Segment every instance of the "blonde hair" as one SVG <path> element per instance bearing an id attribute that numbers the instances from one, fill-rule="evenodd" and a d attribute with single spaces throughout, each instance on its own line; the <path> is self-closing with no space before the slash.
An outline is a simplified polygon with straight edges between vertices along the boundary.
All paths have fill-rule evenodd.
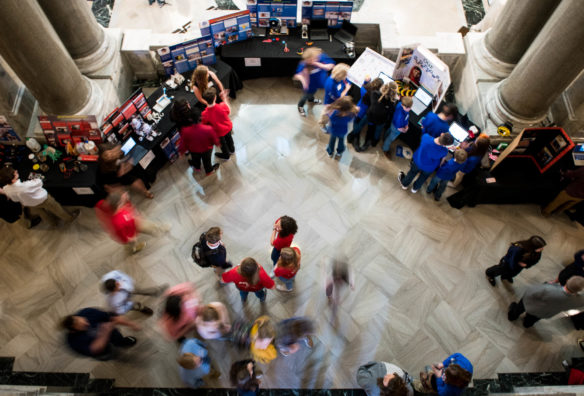
<path id="1" fill-rule="evenodd" d="M 277 265 L 286 268 L 291 267 L 294 269 L 298 269 L 298 255 L 295 249 L 289 247 L 281 248 L 280 257 L 278 260 Z"/>
<path id="2" fill-rule="evenodd" d="M 307 60 L 313 58 L 315 58 L 321 55 L 322 51 L 320 48 L 316 47 L 311 47 L 303 51 L 302 58 L 303 60 Z"/>
<path id="3" fill-rule="evenodd" d="M 195 85 L 198 87 L 202 94 L 207 90 L 208 84 L 209 71 L 206 65 L 202 65 L 197 66 L 192 75 L 191 81 L 192 81 L 191 85 Z"/>
<path id="4" fill-rule="evenodd" d="M 410 108 L 413 104 L 413 98 L 408 96 L 404 97 L 402 97 L 401 102 L 403 107 L 407 107 Z"/>
<path id="5" fill-rule="evenodd" d="M 378 102 L 381 102 L 384 98 L 389 97 L 393 102 L 396 97 L 398 87 L 396 83 L 392 81 L 392 82 L 382 85 L 380 89 L 381 95 L 379 99 L 378 98 Z"/>
<path id="6" fill-rule="evenodd" d="M 346 64 L 342 63 L 338 63 L 340 64 L 335 65 L 332 70 L 331 72 L 331 76 L 335 81 L 339 81 L 343 80 L 347 77 L 348 71 L 350 67 Z"/>
<path id="7" fill-rule="evenodd" d="M 257 319 L 254 324 L 257 325 L 258 332 L 257 334 L 257 338 L 262 339 L 271 339 L 275 338 L 276 334 L 276 330 L 270 318 L 266 314 Z"/>
<path id="8" fill-rule="evenodd" d="M 466 161 L 468 157 L 468 153 L 463 149 L 462 148 L 458 148 L 455 152 L 454 155 L 455 161 L 460 164 L 465 162 Z"/>
<path id="9" fill-rule="evenodd" d="M 336 110 L 344 116 L 345 115 L 352 113 L 355 115 L 357 114 L 359 110 L 357 106 L 354 104 L 351 96 L 345 96 L 336 100 L 331 104 L 329 105 L 328 110 L 332 112 L 332 111 Z"/>

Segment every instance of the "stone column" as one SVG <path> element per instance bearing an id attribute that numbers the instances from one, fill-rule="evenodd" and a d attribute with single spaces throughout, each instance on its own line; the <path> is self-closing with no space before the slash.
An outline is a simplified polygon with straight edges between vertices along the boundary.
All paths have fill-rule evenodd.
<path id="1" fill-rule="evenodd" d="M 97 22 L 88 5 L 87 0 L 38 0 L 39 4 L 82 73 L 87 74 L 94 72 L 107 65 L 113 58 L 115 50 L 115 42 Z"/>
<path id="2" fill-rule="evenodd" d="M 49 114 L 60 115 L 70 115 L 77 114 L 98 115 L 102 113 L 103 101 L 103 95 L 97 85 L 82 75 L 40 7 L 36 0 L 2 0 L 0 18 L 0 54 L 38 101 L 42 110 Z"/>
<path id="3" fill-rule="evenodd" d="M 507 77 L 527 50 L 553 12 L 561 0 L 508 0 L 501 11 L 495 23 L 482 39 L 477 44 L 476 52 L 477 63 L 482 70 L 488 74 L 500 79 Z"/>
<path id="4" fill-rule="evenodd" d="M 557 98 L 574 80 L 584 67 L 584 10 L 581 0 L 563 0 L 512 72 L 509 77 L 494 86 L 488 94 L 486 107 L 489 117 L 496 125 L 506 122 L 510 122 L 516 127 L 532 125 L 539 123 L 544 119 L 551 105 Z"/>

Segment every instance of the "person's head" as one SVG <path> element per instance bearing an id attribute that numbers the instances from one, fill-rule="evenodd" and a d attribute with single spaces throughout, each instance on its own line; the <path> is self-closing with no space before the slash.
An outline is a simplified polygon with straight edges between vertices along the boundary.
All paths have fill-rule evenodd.
<path id="1" fill-rule="evenodd" d="M 565 286 L 568 291 L 573 294 L 577 294 L 584 290 L 584 277 L 578 276 L 572 276 L 572 277 L 568 279 Z"/>
<path id="2" fill-rule="evenodd" d="M 460 388 L 466 388 L 470 382 L 472 377 L 471 373 L 462 368 L 461 366 L 455 363 L 451 363 L 445 370 L 445 382 L 446 384 Z"/>
<path id="3" fill-rule="evenodd" d="M 216 99 L 217 92 L 215 88 L 213 87 L 209 87 L 211 88 L 208 88 L 204 91 L 202 96 L 205 101 L 210 105 L 212 105 L 215 103 Z"/>
<path id="4" fill-rule="evenodd" d="M 333 281 L 338 282 L 342 281 L 349 284 L 349 269 L 346 258 L 335 258 L 332 262 L 332 275 Z"/>
<path id="5" fill-rule="evenodd" d="M 296 269 L 298 266 L 298 256 L 295 249 L 289 247 L 281 248 L 280 255 L 277 265 L 284 268 L 289 268 Z"/>
<path id="6" fill-rule="evenodd" d="M 217 227 L 212 227 L 205 233 L 205 237 L 206 241 L 210 244 L 215 244 L 221 241 L 222 236 L 222 232 L 221 228 Z"/>
<path id="7" fill-rule="evenodd" d="M 456 105 L 451 103 L 449 104 L 445 104 L 440 111 L 443 115 L 446 120 L 451 120 L 455 118 L 458 113 L 458 109 Z"/>
<path id="8" fill-rule="evenodd" d="M 340 64 L 335 65 L 332 70 L 331 73 L 331 77 L 336 81 L 340 81 L 344 80 L 347 76 L 349 68 L 350 68 L 347 64 L 343 63 L 338 63 Z"/>
<path id="9" fill-rule="evenodd" d="M 343 115 L 347 115 L 352 113 L 357 115 L 358 111 L 357 106 L 353 102 L 353 98 L 349 96 L 345 96 L 335 100 L 332 104 L 329 105 L 329 110 L 335 110 Z"/>
<path id="10" fill-rule="evenodd" d="M 546 241 L 540 236 L 534 235 L 529 238 L 529 239 L 517 242 L 518 245 L 526 251 L 529 252 L 541 252 L 546 245 Z"/>
<path id="11" fill-rule="evenodd" d="M 203 65 L 198 65 L 200 66 L 197 66 L 193 73 L 192 77 L 192 81 L 195 83 L 202 93 L 207 89 L 208 83 L 209 74 L 207 66 Z"/>
<path id="12" fill-rule="evenodd" d="M 380 89 L 383 85 L 383 80 L 380 78 L 376 78 L 374 79 L 368 83 L 365 84 L 365 88 L 368 92 L 372 92 Z"/>
<path id="13" fill-rule="evenodd" d="M 383 377 L 377 379 L 377 384 L 380 390 L 380 396 L 406 396 L 408 392 L 405 382 L 397 373 L 388 373 Z"/>
<path id="14" fill-rule="evenodd" d="M 308 64 L 312 64 L 313 62 L 318 61 L 319 58 L 322 53 L 321 49 L 317 47 L 310 47 L 306 49 L 305 49 L 302 55 L 302 59 Z"/>
<path id="15" fill-rule="evenodd" d="M 0 170 L 0 187 L 4 187 L 6 185 L 12 184 L 17 181 L 19 176 L 18 173 L 13 167 L 9 166 L 6 166 L 1 169 Z"/>
<path id="16" fill-rule="evenodd" d="M 183 353 L 177 360 L 178 364 L 183 368 L 188 370 L 192 370 L 200 366 L 202 362 L 202 359 L 198 356 L 195 355 L 191 353 Z"/>
<path id="17" fill-rule="evenodd" d="M 77 332 L 86 331 L 89 327 L 89 323 L 87 319 L 83 317 L 79 316 L 71 315 L 67 315 L 61 322 L 61 326 L 65 329 L 71 332 Z"/>
<path id="18" fill-rule="evenodd" d="M 117 189 L 110 192 L 106 198 L 106 201 L 110 208 L 114 212 L 120 208 L 128 202 L 129 202 L 129 194 L 127 190 L 123 189 Z"/>
<path id="19" fill-rule="evenodd" d="M 443 146 L 449 146 L 453 144 L 454 140 L 453 136 L 450 133 L 446 132 L 444 133 L 442 133 L 438 138 L 438 143 Z"/>
<path id="20" fill-rule="evenodd" d="M 480 136 L 475 142 L 471 144 L 471 147 L 469 152 L 469 156 L 477 156 L 481 157 L 485 155 L 485 154 L 488 150 L 490 143 L 490 139 L 486 136 Z"/>
<path id="21" fill-rule="evenodd" d="M 463 149 L 458 148 L 454 153 L 454 158 L 457 163 L 462 164 L 466 161 L 468 157 L 468 153 Z"/>
<path id="22" fill-rule="evenodd" d="M 402 107 L 404 111 L 408 112 L 410 111 L 413 104 L 413 98 L 409 96 L 404 96 L 406 97 L 402 97 L 401 100 Z"/>
<path id="23" fill-rule="evenodd" d="M 254 341 L 255 348 L 260 349 L 266 349 L 271 344 L 274 339 L 276 335 L 276 331 L 274 326 L 271 320 L 267 317 L 263 317 L 255 321 L 255 323 L 258 327 L 257 335 Z"/>
<path id="24" fill-rule="evenodd" d="M 201 112 L 197 107 L 191 107 L 189 103 L 186 99 L 180 99 L 173 102 L 170 113 L 171 118 L 179 127 L 198 123 L 200 122 Z"/>
<path id="25" fill-rule="evenodd" d="M 240 274 L 252 285 L 257 284 L 259 280 L 259 265 L 252 257 L 248 257 L 243 259 L 240 265 L 239 270 Z"/>
<path id="26" fill-rule="evenodd" d="M 296 222 L 293 218 L 286 215 L 285 215 L 280 218 L 280 222 L 281 230 L 279 234 L 282 238 L 291 234 L 296 234 L 296 233 L 298 229 Z"/>
<path id="27" fill-rule="evenodd" d="M 392 81 L 388 84 L 389 88 L 389 96 L 392 101 L 392 102 L 396 102 L 399 99 L 398 86 L 394 81 Z"/>
<path id="28" fill-rule="evenodd" d="M 171 295 L 167 297 L 165 304 L 164 313 L 167 315 L 173 320 L 175 321 L 179 319 L 181 314 L 182 308 L 182 297 L 179 295 Z"/>
<path id="29" fill-rule="evenodd" d="M 214 307 L 210 305 L 205 305 L 202 309 L 200 314 L 203 321 L 206 322 L 214 322 L 219 320 L 219 312 Z"/>
<path id="30" fill-rule="evenodd" d="M 253 361 L 244 360 L 233 363 L 230 369 L 230 375 L 229 375 L 231 384 L 239 389 L 246 390 L 255 390 L 259 385 L 259 381 L 256 377 L 256 372 L 255 365 Z"/>
<path id="31" fill-rule="evenodd" d="M 105 162 L 113 162 L 123 157 L 123 151 L 121 150 L 121 146 L 116 144 L 107 143 L 100 146 L 101 151 L 100 156 L 101 160 Z"/>
<path id="32" fill-rule="evenodd" d="M 119 290 L 119 283 L 114 279 L 108 279 L 103 283 L 103 287 L 106 292 L 110 293 Z"/>
<path id="33" fill-rule="evenodd" d="M 314 325 L 312 321 L 306 318 L 291 321 L 289 330 L 294 339 L 298 340 L 306 336 L 314 333 L 315 331 Z"/>

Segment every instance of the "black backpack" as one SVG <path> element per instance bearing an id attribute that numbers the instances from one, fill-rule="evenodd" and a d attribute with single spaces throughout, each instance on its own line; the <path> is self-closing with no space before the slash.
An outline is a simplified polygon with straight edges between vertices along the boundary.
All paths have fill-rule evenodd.
<path id="1" fill-rule="evenodd" d="M 202 233 L 199 238 L 199 241 L 193 245 L 192 250 L 191 256 L 195 263 L 201 267 L 206 268 L 211 265 L 207 259 L 207 253 L 204 248 L 204 244 L 206 244 L 206 234 Z"/>

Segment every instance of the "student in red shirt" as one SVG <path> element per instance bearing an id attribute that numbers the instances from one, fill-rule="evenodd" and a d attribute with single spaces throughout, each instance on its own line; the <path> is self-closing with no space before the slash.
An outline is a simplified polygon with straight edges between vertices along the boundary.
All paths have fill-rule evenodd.
<path id="1" fill-rule="evenodd" d="M 254 292 L 261 302 L 265 302 L 266 298 L 266 292 L 265 288 L 272 289 L 275 284 L 262 267 L 251 257 L 248 257 L 243 259 L 240 265 L 222 274 L 222 280 L 226 283 L 233 282 L 239 290 L 242 302 L 242 303 L 246 303 L 249 292 Z"/>
<path id="2" fill-rule="evenodd" d="M 171 112 L 171 118 L 177 125 L 181 137 L 179 148 L 179 152 L 183 154 L 188 151 L 191 155 L 190 164 L 196 171 L 200 171 L 202 161 L 206 174 L 210 176 L 219 166 L 219 164 L 212 164 L 212 153 L 214 145 L 219 146 L 220 142 L 212 128 L 206 125 L 201 124 L 201 113 L 199 109 L 195 107 L 191 107 L 187 100 L 181 99 L 174 103 Z"/>
<path id="3" fill-rule="evenodd" d="M 300 268 L 301 254 L 299 247 L 286 247 L 281 250 L 279 259 L 274 270 L 274 274 L 282 281 L 284 285 L 276 285 L 277 290 L 289 292 L 293 290 L 294 280 L 297 273 Z"/>
<path id="4" fill-rule="evenodd" d="M 136 253 L 145 247 L 145 242 L 138 242 L 138 233 L 143 233 L 156 236 L 168 231 L 169 226 L 155 223 L 139 215 L 132 205 L 127 191 L 117 189 L 111 192 L 106 199 L 99 201 L 95 207 L 96 214 L 103 227 L 112 237 L 116 241 L 129 247 L 132 254 Z"/>
<path id="5" fill-rule="evenodd" d="M 203 123 L 211 126 L 220 140 L 221 148 L 221 153 L 214 153 L 217 157 L 225 160 L 229 159 L 230 155 L 235 152 L 234 143 L 232 136 L 232 130 L 233 126 L 229 116 L 231 110 L 228 102 L 228 98 L 226 96 L 224 102 L 216 104 L 216 89 L 212 87 L 206 90 L 203 94 L 203 98 L 209 103 L 206 108 L 202 113 L 202 121 Z"/>
<path id="6" fill-rule="evenodd" d="M 270 243 L 273 247 L 271 258 L 275 267 L 280 255 L 281 248 L 290 247 L 298 228 L 295 220 L 288 216 L 284 215 L 275 222 L 271 236 Z"/>

